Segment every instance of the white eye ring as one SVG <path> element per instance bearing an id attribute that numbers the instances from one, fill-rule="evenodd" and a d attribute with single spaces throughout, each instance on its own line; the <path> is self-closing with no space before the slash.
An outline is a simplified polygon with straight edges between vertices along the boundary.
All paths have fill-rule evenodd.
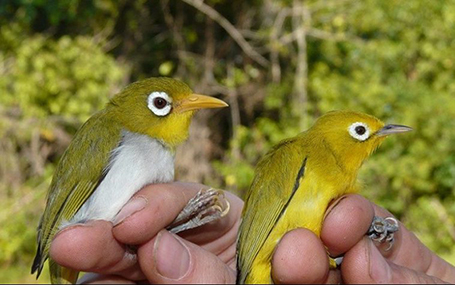
<path id="1" fill-rule="evenodd" d="M 364 123 L 360 122 L 356 122 L 352 124 L 351 124 L 348 129 L 350 135 L 354 138 L 360 141 L 364 141 L 369 138 L 370 134 L 370 130 L 368 126 Z"/>
<path id="2" fill-rule="evenodd" d="M 153 92 L 148 96 L 147 101 L 148 107 L 155 115 L 160 116 L 165 116 L 169 114 L 172 108 L 172 98 L 170 98 L 168 94 L 164 92 Z"/>

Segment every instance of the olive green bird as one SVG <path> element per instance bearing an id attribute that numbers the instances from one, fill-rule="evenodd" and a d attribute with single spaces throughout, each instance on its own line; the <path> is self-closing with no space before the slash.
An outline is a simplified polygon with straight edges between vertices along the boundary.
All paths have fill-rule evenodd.
<path id="1" fill-rule="evenodd" d="M 366 158 L 379 146 L 387 135 L 408 131 L 412 128 L 399 125 L 386 125 L 375 117 L 361 113 L 350 111 L 332 111 L 320 117 L 310 129 L 291 138 L 283 140 L 262 158 L 256 167 L 254 179 L 247 194 L 240 227 L 237 246 L 237 283 L 260 284 L 273 283 L 271 275 L 271 260 L 275 247 L 283 235 L 292 229 L 301 228 L 309 229 L 319 236 L 326 210 L 330 202 L 344 194 L 357 192 L 356 178 L 359 169 Z M 382 241 L 393 241 L 393 232 L 397 230 L 396 226 L 381 218 L 374 223 L 382 223 L 389 232 L 376 232 L 374 227 L 369 237 Z M 332 259 L 331 266 L 335 265 Z"/>
<path id="2" fill-rule="evenodd" d="M 37 279 L 43 268 L 45 261 L 49 259 L 51 283 L 75 283 L 79 272 L 62 267 L 49 258 L 49 251 L 51 242 L 56 233 L 64 227 L 93 220 L 113 221 L 120 210 L 137 191 L 147 184 L 169 182 L 174 180 L 174 156 L 176 147 L 188 137 L 188 131 L 191 119 L 196 110 L 203 108 L 216 108 L 228 106 L 225 102 L 211 97 L 195 94 L 185 83 L 169 78 L 150 78 L 129 85 L 110 100 L 104 109 L 94 114 L 77 132 L 58 164 L 48 192 L 46 207 L 39 224 L 37 237 L 38 245 L 37 252 L 32 267 L 32 273 L 37 272 Z M 218 204 L 218 191 L 202 191 L 198 195 L 212 201 L 206 207 L 212 207 L 219 212 L 201 219 L 201 215 L 197 215 L 201 209 L 190 203 L 182 214 L 177 218 L 178 224 L 176 232 L 200 225 L 216 218 L 223 214 Z"/>

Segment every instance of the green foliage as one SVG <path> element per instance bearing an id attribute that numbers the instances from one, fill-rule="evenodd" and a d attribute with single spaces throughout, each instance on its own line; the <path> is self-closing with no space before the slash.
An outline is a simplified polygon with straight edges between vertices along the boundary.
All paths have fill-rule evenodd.
<path id="1" fill-rule="evenodd" d="M 455 228 L 453 227 L 454 219 L 453 209 L 450 209 L 450 205 L 454 203 L 453 199 L 444 206 L 437 196 L 428 196 L 430 195 L 419 198 L 408 210 L 408 217 L 407 221 L 412 227 L 416 229 L 419 237 L 424 243 L 432 246 L 436 251 L 449 253 L 453 254 L 453 239 L 455 235 Z M 442 223 L 436 223 L 433 221 L 438 221 L 442 221 Z"/>
<path id="2" fill-rule="evenodd" d="M 9 267 L 28 272 L 35 251 L 36 229 L 45 201 L 45 196 L 56 161 L 68 143 L 70 134 L 95 111 L 103 107 L 109 96 L 118 88 L 126 71 L 91 38 L 82 36 L 72 37 L 64 36 L 56 40 L 42 34 L 28 36 L 21 34 L 16 25 L 10 27 L 0 27 L 0 157 L 2 157 L 0 165 L 0 222 L 2 230 L 0 232 L 0 257 L 1 271 L 8 272 L 0 276 L 2 282 L 33 282 L 32 276 L 17 275 L 14 270 L 5 270 Z"/>
<path id="3" fill-rule="evenodd" d="M 122 71 L 112 59 L 104 54 L 103 50 L 93 42 L 90 38 L 82 37 L 71 38 L 67 36 L 61 38 L 57 41 L 52 41 L 41 35 L 37 35 L 27 39 L 12 53 L 4 53 L 2 57 L 11 60 L 11 65 L 2 77 L 0 83 L 0 89 L 3 95 L 0 99 L 0 104 L 10 107 L 17 107 L 21 109 L 25 117 L 45 118 L 52 115 L 59 115 L 84 121 L 93 111 L 101 108 L 107 101 L 107 95 L 112 92 L 122 75 Z"/>

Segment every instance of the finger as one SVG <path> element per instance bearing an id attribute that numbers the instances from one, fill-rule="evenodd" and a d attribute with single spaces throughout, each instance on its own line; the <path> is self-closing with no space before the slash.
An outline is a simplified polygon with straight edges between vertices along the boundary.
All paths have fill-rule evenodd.
<path id="1" fill-rule="evenodd" d="M 455 282 L 455 268 L 447 262 L 442 259 L 428 248 L 410 231 L 399 221 L 399 229 L 394 236 L 395 241 L 390 250 L 386 250 L 387 245 L 380 245 L 378 248 L 382 255 L 397 265 L 409 268 L 409 269 L 425 273 L 451 282 Z M 376 216 L 385 217 L 389 217 L 393 216 L 390 212 L 378 206 L 373 204 Z"/>
<path id="2" fill-rule="evenodd" d="M 198 237 L 204 234 L 205 230 L 204 227 L 210 227 L 210 225 L 205 225 L 199 228 L 188 231 L 189 233 L 184 232 L 178 234 L 183 238 L 199 246 L 203 249 L 215 255 L 223 262 L 228 265 L 233 269 L 235 269 L 236 261 L 236 245 L 238 229 L 240 225 L 240 218 L 237 221 L 227 232 L 221 231 L 222 236 L 217 238 L 213 237 L 211 238 L 215 240 L 205 241 L 204 243 L 203 238 L 192 239 L 194 237 Z M 194 242 L 195 239 L 198 242 Z"/>
<path id="3" fill-rule="evenodd" d="M 389 217 L 394 216 L 384 209 L 376 205 L 359 195 L 346 195 L 333 204 L 336 204 L 326 216 L 321 233 L 321 238 L 332 256 L 337 256 L 350 250 L 356 244 L 362 240 L 370 226 L 374 216 Z M 403 266 L 411 266 L 410 268 L 417 270 L 424 270 L 428 265 L 428 261 L 431 259 L 424 247 L 401 223 L 400 230 L 394 234 L 394 245 L 387 251 L 389 243 L 376 243 L 383 255 Z M 424 253 L 423 259 L 416 255 L 420 255 Z M 403 237 L 408 241 L 403 244 Z"/>
<path id="4" fill-rule="evenodd" d="M 384 257 L 379 250 L 369 238 L 365 237 L 348 252 L 345 254 L 341 268 L 344 283 L 360 283 L 364 284 L 373 283 L 383 283 L 387 284 L 396 283 L 424 283 L 428 284 L 443 283 L 443 281 L 436 277 L 425 274 L 424 272 L 413 270 L 409 268 L 394 264 L 394 263 Z"/>
<path id="5" fill-rule="evenodd" d="M 329 270 L 329 262 L 326 250 L 319 238 L 312 232 L 306 229 L 297 229 L 289 232 L 283 236 L 276 248 L 272 260 L 272 276 L 275 283 L 289 284 L 302 283 L 311 283 L 315 284 L 322 283 L 339 283 L 340 277 L 337 271 L 333 270 Z"/>
<path id="6" fill-rule="evenodd" d="M 163 229 L 156 237 L 138 248 L 138 257 L 139 263 L 147 278 L 150 282 L 155 283 L 173 284 L 178 283 L 210 283 L 214 284 L 219 283 L 223 284 L 235 282 L 235 271 L 225 264 L 217 257 L 213 254 Z"/>
<path id="7" fill-rule="evenodd" d="M 114 236 L 120 241 L 127 244 L 141 244 L 149 240 L 153 237 L 162 229 L 171 223 L 189 200 L 193 196 L 204 186 L 197 184 L 190 183 L 182 185 L 181 183 L 172 183 L 168 184 L 152 184 L 145 187 L 136 193 L 133 197 L 122 209 L 114 222 Z"/>
<path id="8" fill-rule="evenodd" d="M 362 239 L 367 232 L 370 226 L 374 216 L 374 208 L 371 202 L 359 195 L 351 194 L 342 197 L 333 203 L 334 206 L 330 209 L 324 221 L 321 233 L 321 239 L 325 245 L 326 245 L 331 256 L 336 257 L 346 252 Z"/>
<path id="9" fill-rule="evenodd" d="M 149 240 L 155 236 L 157 232 L 164 228 L 172 222 L 192 197 L 193 197 L 202 189 L 207 189 L 208 187 L 200 184 L 176 182 L 174 183 L 149 185 L 139 191 L 121 211 L 118 216 L 117 224 L 114 228 L 114 237 L 125 244 L 141 244 Z M 221 219 L 197 228 L 180 234 L 188 240 L 202 245 L 212 252 L 217 253 L 226 250 L 226 245 L 235 241 L 238 222 L 240 216 L 243 203 L 239 198 L 229 192 L 225 192 L 226 198 L 231 203 L 231 208 L 228 214 Z M 229 239 L 233 241 L 219 240 L 220 236 L 224 239 Z"/>
<path id="10" fill-rule="evenodd" d="M 362 240 L 369 227 L 374 216 L 387 217 L 394 217 L 391 213 L 358 195 L 347 195 L 336 204 L 327 215 L 322 228 L 321 238 L 331 254 L 331 255 L 336 256 L 348 251 L 358 242 Z M 400 223 L 400 229 L 395 233 L 393 246 L 387 251 L 388 243 L 376 244 L 382 255 L 398 265 L 406 267 L 413 270 L 427 273 L 430 275 L 445 279 L 455 275 L 453 266 L 441 259 L 420 242 L 416 236 Z"/>
<path id="11" fill-rule="evenodd" d="M 50 256 L 60 265 L 80 271 L 86 271 L 106 273 L 116 273 L 123 274 L 129 277 L 140 279 L 144 277 L 137 266 L 136 256 L 127 251 L 124 245 L 115 240 L 112 234 L 112 223 L 104 221 L 91 221 L 86 224 L 73 226 L 65 229 L 56 235 L 51 245 L 50 252 Z"/>

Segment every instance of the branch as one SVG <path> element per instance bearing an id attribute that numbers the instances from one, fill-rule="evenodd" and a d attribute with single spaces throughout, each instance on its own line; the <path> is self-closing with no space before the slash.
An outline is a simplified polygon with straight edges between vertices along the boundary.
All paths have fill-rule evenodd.
<path id="1" fill-rule="evenodd" d="M 299 120 L 299 127 L 303 130 L 307 128 L 308 100 L 308 57 L 307 32 L 311 26 L 311 16 L 304 1 L 298 0 L 294 0 L 293 3 L 292 23 L 293 33 L 295 32 L 295 37 L 297 45 L 297 51 L 296 72 L 294 80 L 294 88 L 293 92 L 296 97 L 294 110 Z"/>
<path id="2" fill-rule="evenodd" d="M 261 65 L 261 66 L 266 67 L 269 63 L 267 59 L 266 59 L 252 48 L 242 35 L 230 22 L 214 9 L 202 1 L 192 0 L 181 0 L 184 2 L 192 6 L 209 17 L 220 25 L 236 42 L 245 53 L 252 59 Z"/>
<path id="3" fill-rule="evenodd" d="M 312 28 L 310 28 L 306 30 L 306 35 L 309 36 L 320 39 L 334 41 L 349 41 L 357 43 L 364 43 L 365 41 L 357 37 L 349 37 L 344 34 L 334 34 L 318 29 Z M 301 29 L 306 29 L 303 27 L 301 28 L 293 31 L 293 32 L 283 36 L 278 40 L 284 45 L 289 44 L 297 39 L 297 35 L 299 34 Z"/>
<path id="4" fill-rule="evenodd" d="M 307 31 L 307 35 L 317 38 L 322 39 L 336 41 L 351 41 L 357 43 L 365 43 L 363 42 L 365 41 L 360 38 L 356 37 L 349 37 L 344 34 L 333 34 L 322 30 L 316 29 L 310 29 Z"/>
<path id="5" fill-rule="evenodd" d="M 286 17 L 289 12 L 288 9 L 281 9 L 276 17 L 271 30 L 270 37 L 270 41 L 272 44 L 270 50 L 270 60 L 272 65 L 271 69 L 272 77 L 272 82 L 277 82 L 281 81 L 281 69 L 279 61 L 279 52 L 278 54 L 279 49 L 276 44 L 278 41 L 278 36 L 281 32 Z"/>

